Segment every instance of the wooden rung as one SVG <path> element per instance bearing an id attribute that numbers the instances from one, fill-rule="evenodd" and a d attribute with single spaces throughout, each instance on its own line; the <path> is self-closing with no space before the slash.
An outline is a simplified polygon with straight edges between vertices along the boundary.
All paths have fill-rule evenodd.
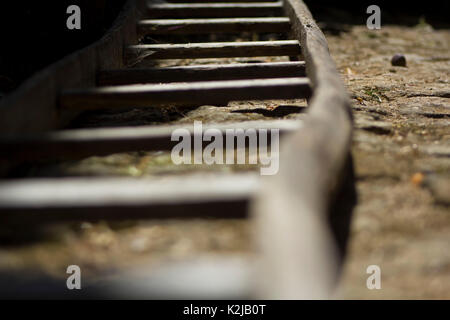
<path id="1" fill-rule="evenodd" d="M 150 218 L 168 218 L 213 217 L 227 218 L 246 217 L 249 199 L 257 188 L 259 175 L 256 173 L 235 175 L 201 174 L 180 177 L 146 178 L 139 179 L 125 178 L 62 178 L 28 179 L 4 181 L 0 182 L 0 222 L 5 223 L 37 223 L 63 221 L 117 219 L 124 220 Z"/>
<path id="2" fill-rule="evenodd" d="M 297 40 L 282 40 L 278 41 L 265 41 L 243 42 L 219 42 L 201 43 L 179 44 L 161 44 L 135 45 L 127 47 L 125 51 L 125 59 L 127 65 L 133 65 L 145 59 L 188 59 L 211 58 L 249 57 L 266 56 L 296 56 L 301 54 L 300 46 Z"/>
<path id="3" fill-rule="evenodd" d="M 168 0 L 165 2 L 172 3 L 254 3 L 277 2 L 280 0 Z"/>
<path id="4" fill-rule="evenodd" d="M 208 17 L 212 18 L 227 17 L 262 17 L 282 14 L 282 2 L 262 2 L 258 3 L 187 3 L 175 4 L 171 3 L 157 4 L 150 4 L 147 11 L 147 17 L 152 18 L 204 18 Z"/>
<path id="5" fill-rule="evenodd" d="M 247 254 L 223 253 L 219 255 L 213 253 L 189 256 L 185 258 L 171 259 L 160 264 L 156 264 L 148 261 L 137 263 L 123 270 L 109 271 L 98 277 L 89 277 L 83 278 L 82 290 L 68 290 L 66 286 L 61 285 L 60 278 L 38 272 L 17 272 L 12 269 L 4 270 L 0 273 L 0 299 L 11 300 L 35 299 L 42 300 L 77 300 L 81 299 L 92 300 L 185 300 L 247 300 L 253 297 L 252 276 L 254 261 L 252 257 Z"/>
<path id="6" fill-rule="evenodd" d="M 148 300 L 152 299 L 181 300 L 247 300 L 254 296 L 253 280 L 254 268 L 258 267 L 253 256 L 245 253 L 223 253 L 219 255 L 214 253 L 190 256 L 186 259 L 178 259 L 163 263 L 157 266 L 153 263 L 145 263 L 129 268 L 106 280 L 95 281 L 91 286 L 87 279 L 83 292 L 83 299 L 92 287 L 98 290 L 92 291 L 101 293 L 88 299 L 141 299 Z M 54 294 L 56 299 L 67 296 L 67 290 L 60 289 L 61 295 Z M 20 282 L 26 289 L 31 287 L 28 283 L 24 284 L 23 276 Z M 8 287 L 14 283 L 9 278 Z M 217 312 L 224 313 L 218 310 Z"/>
<path id="7" fill-rule="evenodd" d="M 99 73 L 97 81 L 99 85 L 103 86 L 114 85 L 122 85 L 144 83 L 158 83 L 181 82 L 224 80 L 237 80 L 257 78 L 302 77 L 306 75 L 304 62 L 275 62 L 273 63 L 262 63 L 211 65 L 200 65 L 176 67 L 160 68 L 132 69 L 106 70 Z"/>
<path id="8" fill-rule="evenodd" d="M 283 17 L 270 17 L 268 18 L 238 18 L 194 19 L 169 19 L 147 20 L 143 20 L 139 22 L 137 28 L 139 36 L 161 34 L 167 35 L 178 34 L 204 34 L 219 33 L 264 32 L 278 33 L 290 31 L 290 22 L 289 18 Z"/>
<path id="9" fill-rule="evenodd" d="M 170 126 L 149 126 L 114 128 L 86 129 L 66 130 L 40 134 L 9 137 L 0 137 L 0 157 L 12 162 L 59 160 L 79 159 L 91 156 L 101 156 L 115 153 L 139 151 L 154 151 L 171 150 L 179 142 L 171 140 L 172 134 L 176 129 L 185 129 L 191 132 L 192 140 L 198 136 L 194 131 L 193 125 L 172 125 Z M 286 133 L 293 132 L 301 127 L 302 122 L 298 120 L 275 120 L 273 121 L 250 121 L 226 124 L 208 125 L 202 125 L 202 134 L 209 129 L 221 130 L 224 136 L 227 129 L 241 129 L 245 130 L 252 129 L 258 132 L 263 129 L 267 130 L 278 129 L 281 136 Z M 238 135 L 246 132 L 237 132 Z"/>
<path id="10" fill-rule="evenodd" d="M 267 79 L 223 81 L 164 84 L 160 85 L 139 85 L 119 86 L 85 89 L 75 89 L 64 92 L 60 98 L 60 104 L 63 109 L 91 110 L 109 108 L 176 106 L 194 106 L 210 104 L 215 105 L 226 105 L 229 101 L 246 100 L 285 99 L 309 98 L 311 94 L 310 81 L 306 78 L 284 78 L 282 79 Z"/>

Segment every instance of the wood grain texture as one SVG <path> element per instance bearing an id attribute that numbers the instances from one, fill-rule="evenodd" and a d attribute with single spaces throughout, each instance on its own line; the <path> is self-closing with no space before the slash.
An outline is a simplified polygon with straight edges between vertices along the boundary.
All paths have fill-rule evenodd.
<path id="1" fill-rule="evenodd" d="M 191 1 L 185 0 L 169 0 L 166 2 L 171 3 L 219 3 L 251 3 L 272 2 L 276 2 L 280 0 L 263 0 L 265 1 L 259 0 L 189 0 Z"/>
<path id="2" fill-rule="evenodd" d="M 224 80 L 232 80 L 276 78 L 289 77 L 304 77 L 306 74 L 304 62 L 275 62 L 273 63 L 229 64 L 213 65 L 199 65 L 161 68 L 129 69 L 106 70 L 99 72 L 97 84 L 101 86 L 120 85 L 146 83 L 159 83 L 182 82 Z"/>
<path id="3" fill-rule="evenodd" d="M 156 3 L 154 4 L 150 3 L 146 14 L 146 18 L 203 18 L 226 17 L 260 17 L 277 16 L 282 14 L 282 2 L 270 2 L 248 3 L 229 3 L 223 2 L 221 3 Z"/>
<path id="4" fill-rule="evenodd" d="M 143 20 L 139 21 L 137 27 L 139 36 L 152 35 L 178 35 L 201 34 L 222 34 L 227 33 L 232 34 L 236 34 L 244 32 L 261 33 L 267 32 L 278 33 L 288 32 L 290 29 L 290 23 L 288 18 L 282 17 L 265 17 L 261 18 L 224 18 L 202 19 L 171 19 Z"/>
<path id="5" fill-rule="evenodd" d="M 230 101 L 249 100 L 282 99 L 310 98 L 311 92 L 310 84 L 308 78 L 283 78 L 281 79 L 262 79 L 227 81 L 214 81 L 183 83 L 174 83 L 158 85 L 134 85 L 84 89 L 74 89 L 63 92 L 60 98 L 60 107 L 63 109 L 90 110 L 110 108 L 151 107 L 183 106 L 188 107 L 208 104 L 222 106 L 227 105 Z"/>
<path id="6" fill-rule="evenodd" d="M 125 58 L 127 66 L 132 66 L 146 59 L 190 59 L 213 58 L 246 57 L 269 56 L 296 56 L 301 54 L 301 50 L 298 41 L 294 40 L 282 40 L 278 41 L 263 41 L 241 42 L 217 42 L 201 43 L 179 44 L 163 44 L 141 45 L 135 45 L 127 47 L 125 54 Z"/>
<path id="7" fill-rule="evenodd" d="M 161 125 L 157 126 L 150 126 L 67 130 L 39 134 L 8 137 L 0 137 L 0 158 L 16 163 L 36 161 L 79 159 L 90 156 L 101 156 L 116 153 L 140 151 L 170 151 L 179 142 L 171 140 L 172 134 L 175 130 L 180 129 L 188 130 L 191 134 L 191 139 L 202 138 L 197 136 L 192 125 L 176 125 L 166 126 Z M 209 129 L 221 130 L 225 139 L 226 129 L 240 129 L 244 130 L 253 129 L 257 131 L 263 130 L 278 129 L 281 136 L 297 130 L 301 127 L 301 121 L 283 120 L 262 121 L 247 121 L 243 122 L 211 125 L 203 125 L 202 134 Z"/>
<path id="8" fill-rule="evenodd" d="M 27 179 L 12 181 L 0 181 L 0 222 L 5 223 L 40 223 L 62 221 L 92 221 L 105 219 L 110 220 L 118 219 L 127 220 L 131 219 L 209 217 L 234 218 L 246 216 L 249 199 L 257 188 L 258 174 L 225 175 L 207 174 L 200 174 L 191 176 L 175 177 L 166 177 L 150 179 L 110 178 L 69 178 L 47 179 Z"/>
<path id="9" fill-rule="evenodd" d="M 340 260 L 337 251 L 337 245 L 328 222 L 332 201 L 343 179 L 351 141 L 352 124 L 349 99 L 342 81 L 330 56 L 326 40 L 304 3 L 299 0 L 285 0 L 285 11 L 291 19 L 295 36 L 301 43 L 307 69 L 307 75 L 311 78 L 314 91 L 310 104 L 309 116 L 303 128 L 285 140 L 280 153 L 280 170 L 277 175 L 266 179 L 261 191 L 256 198 L 253 207 L 253 214 L 258 223 L 257 241 L 262 254 L 258 278 L 264 278 L 265 282 L 258 282 L 258 293 L 261 298 L 278 299 L 312 299 L 331 298 L 338 277 Z"/>

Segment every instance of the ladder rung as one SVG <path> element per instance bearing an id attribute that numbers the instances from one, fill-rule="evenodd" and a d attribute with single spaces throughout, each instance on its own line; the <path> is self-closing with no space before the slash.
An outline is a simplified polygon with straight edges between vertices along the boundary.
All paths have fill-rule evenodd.
<path id="1" fill-rule="evenodd" d="M 169 19 L 147 20 L 143 20 L 138 23 L 138 34 L 142 36 L 148 34 L 152 35 L 159 34 L 169 35 L 170 34 L 200 34 L 223 33 L 259 32 L 265 32 L 278 33 L 290 31 L 290 18 L 282 17 L 268 18 L 245 18 L 201 19 Z"/>
<path id="2" fill-rule="evenodd" d="M 268 3 L 277 2 L 280 0 L 167 0 L 168 3 L 263 3 L 270 2 Z"/>
<path id="3" fill-rule="evenodd" d="M 126 48 L 125 59 L 128 65 L 132 65 L 144 59 L 189 59 L 212 58 L 247 57 L 270 56 L 296 56 L 302 54 L 298 40 L 281 40 L 279 41 L 265 41 L 243 42 L 219 42 L 201 43 L 179 44 L 162 44 L 134 45 Z"/>
<path id="4" fill-rule="evenodd" d="M 157 83 L 180 82 L 223 80 L 237 80 L 257 78 L 298 77 L 305 77 L 305 62 L 275 62 L 273 63 L 249 63 L 214 65 L 200 65 L 162 68 L 129 69 L 107 70 L 99 72 L 97 84 L 104 86 L 111 85 L 122 85 L 144 83 Z"/>
<path id="5" fill-rule="evenodd" d="M 40 161 L 57 159 L 61 160 L 78 159 L 90 156 L 101 156 L 115 153 L 139 151 L 152 151 L 171 150 L 179 142 L 171 140 L 172 134 L 176 129 L 190 130 L 193 140 L 196 136 L 193 126 L 171 125 L 173 126 L 144 126 L 134 127 L 66 130 L 28 136 L 0 137 L 0 156 L 11 161 Z M 221 130 L 224 135 L 227 129 L 240 129 L 244 130 L 253 129 L 258 133 L 262 130 L 278 129 L 281 135 L 298 130 L 303 123 L 298 120 L 278 120 L 268 121 L 262 120 L 260 121 L 249 121 L 227 124 L 203 125 L 201 134 L 210 129 Z M 245 132 L 236 131 L 236 135 L 245 134 Z"/>
<path id="6" fill-rule="evenodd" d="M 252 274 L 253 258 L 243 254 L 224 254 L 218 255 L 213 253 L 204 255 L 171 260 L 155 266 L 155 263 L 140 263 L 122 271 L 117 271 L 104 277 L 86 277 L 83 281 L 83 291 L 82 298 L 88 300 L 131 300 L 212 300 L 249 300 L 252 296 Z M 25 276 L 17 271 L 9 271 L 5 270 L 0 273 L 0 298 L 11 300 L 21 299 L 62 300 L 80 299 L 80 293 L 61 285 L 57 277 L 40 273 L 29 273 Z M 45 288 L 45 290 L 30 290 L 30 288 Z"/>
<path id="7" fill-rule="evenodd" d="M 282 14 L 282 2 L 263 2 L 259 3 L 185 3 L 175 4 L 171 3 L 157 4 L 150 4 L 147 11 L 147 16 L 153 18 L 200 18 L 211 17 L 209 18 L 220 17 L 261 17 Z"/>
<path id="8" fill-rule="evenodd" d="M 0 220 L 4 222 L 39 223 L 56 221 L 118 219 L 124 220 L 146 218 L 161 218 L 214 217 L 229 218 L 244 217 L 247 213 L 247 205 L 257 186 L 258 174 L 223 175 L 213 174 L 199 174 L 191 176 L 156 178 L 151 179 L 121 178 L 56 178 L 25 179 L 0 182 Z"/>
<path id="9" fill-rule="evenodd" d="M 309 98 L 311 94 L 310 81 L 306 78 L 279 78 L 275 79 L 262 79 L 248 80 L 177 83 L 157 85 L 140 85 L 118 86 L 98 88 L 69 90 L 63 93 L 60 98 L 61 107 L 65 109 L 89 110 L 109 108 L 146 107 L 171 106 L 194 106 L 210 104 L 215 105 L 226 105 L 229 101 L 244 100 L 286 99 Z"/>

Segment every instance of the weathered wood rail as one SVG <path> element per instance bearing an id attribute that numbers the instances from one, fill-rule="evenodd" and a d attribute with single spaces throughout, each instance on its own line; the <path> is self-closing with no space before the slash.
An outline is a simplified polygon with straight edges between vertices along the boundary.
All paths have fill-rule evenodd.
<path id="1" fill-rule="evenodd" d="M 140 150 L 170 150 L 174 144 L 169 137 L 174 127 L 161 126 L 155 127 L 61 130 L 75 116 L 86 110 L 135 107 L 146 108 L 211 104 L 220 106 L 236 100 L 291 99 L 305 98 L 309 101 L 307 116 L 301 121 L 250 122 L 222 125 L 228 128 L 280 129 L 283 134 L 279 174 L 269 178 L 258 178 L 253 175 L 200 177 L 196 176 L 164 180 L 72 178 L 0 180 L 0 222 L 5 223 L 38 223 L 73 220 L 192 217 L 249 217 L 257 222 L 257 241 L 261 259 L 253 273 L 256 281 L 249 281 L 244 296 L 279 299 L 330 298 L 338 278 L 341 259 L 334 222 L 341 219 L 339 200 L 343 199 L 352 174 L 349 154 L 352 126 L 349 99 L 329 53 L 326 40 L 302 0 L 268 2 L 235 0 L 231 3 L 212 3 L 198 0 L 191 4 L 173 0 L 163 5 L 129 0 L 114 26 L 99 42 L 68 57 L 34 76 L 0 105 L 0 168 L 5 172 L 19 162 L 77 158 Z M 186 36 L 207 33 L 236 33 L 289 32 L 295 39 L 274 41 L 185 43 L 177 44 L 138 44 L 139 38 L 148 35 Z M 245 57 L 274 56 L 300 57 L 305 60 L 276 63 L 236 64 L 158 68 L 129 68 L 144 61 L 160 59 Z M 142 295 L 155 297 L 154 288 L 141 290 Z M 158 281 L 170 280 L 161 275 Z"/>

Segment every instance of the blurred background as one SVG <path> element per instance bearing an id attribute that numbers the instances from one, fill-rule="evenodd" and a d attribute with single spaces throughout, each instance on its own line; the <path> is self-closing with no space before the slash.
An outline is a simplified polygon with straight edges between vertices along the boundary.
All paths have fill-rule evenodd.
<path id="1" fill-rule="evenodd" d="M 0 6 L 0 91 L 7 92 L 13 89 L 35 72 L 56 61 L 76 50 L 84 47 L 100 38 L 111 25 L 126 0 L 77 0 L 39 1 L 25 0 L 23 1 L 1 1 Z M 79 5 L 82 12 L 82 30 L 67 30 L 66 21 L 69 15 L 65 12 L 70 5 Z"/>
<path id="2" fill-rule="evenodd" d="M 0 58 L 0 92 L 6 93 L 12 90 L 33 73 L 68 54 L 91 43 L 100 37 L 111 24 L 126 0 L 79 0 L 39 1 L 25 0 L 20 2 L 5 0 L 0 3 L 0 39 L 1 43 Z M 414 25 L 422 18 L 433 23 L 433 28 L 449 27 L 448 13 L 450 8 L 450 2 L 442 0 L 428 0 L 425 5 L 415 1 L 351 1 L 311 0 L 306 2 L 318 21 L 326 21 L 331 28 L 336 24 L 364 24 L 367 17 L 365 13 L 367 7 L 372 4 L 376 4 L 382 7 L 382 24 L 405 24 Z M 82 10 L 82 30 L 70 30 L 66 29 L 67 7 L 72 4 L 79 5 Z"/>

